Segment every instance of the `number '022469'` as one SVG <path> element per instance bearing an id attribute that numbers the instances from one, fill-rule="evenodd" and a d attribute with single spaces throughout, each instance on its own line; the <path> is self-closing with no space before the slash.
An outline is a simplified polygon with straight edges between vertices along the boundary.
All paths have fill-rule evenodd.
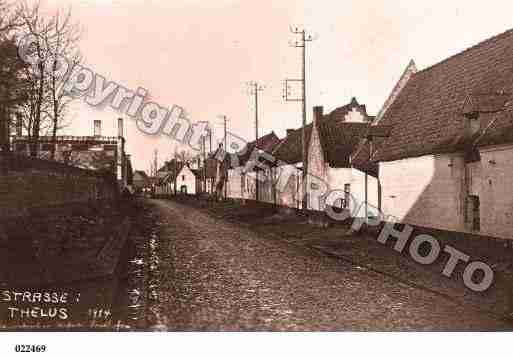
<path id="1" fill-rule="evenodd" d="M 41 352 L 45 352 L 47 349 L 46 345 L 21 345 L 17 344 L 19 345 L 15 345 L 15 352 L 37 352 L 35 353 Z"/>

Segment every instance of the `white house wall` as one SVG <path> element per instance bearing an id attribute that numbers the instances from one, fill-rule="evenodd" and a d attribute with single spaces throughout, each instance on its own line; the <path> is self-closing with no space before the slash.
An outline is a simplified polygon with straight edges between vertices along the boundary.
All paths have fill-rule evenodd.
<path id="1" fill-rule="evenodd" d="M 481 173 L 479 194 L 480 202 L 481 234 L 495 237 L 506 238 L 513 238 L 513 146 L 505 147 L 498 147 L 481 148 Z"/>
<path id="2" fill-rule="evenodd" d="M 187 167 L 184 167 L 180 172 L 176 179 L 176 188 L 178 193 L 182 192 L 181 191 L 182 186 L 186 186 L 187 188 L 187 193 L 190 194 L 196 194 L 196 177 L 192 171 Z"/>
<path id="3" fill-rule="evenodd" d="M 243 184 L 242 183 L 243 179 L 242 174 L 242 167 L 236 167 L 238 168 L 228 170 L 228 174 L 227 193 L 228 198 L 239 199 L 243 198 L 242 188 Z"/>
<path id="4" fill-rule="evenodd" d="M 365 199 L 365 173 L 352 167 L 351 171 L 350 194 L 351 194 L 349 208 L 354 217 L 365 217 L 365 205 L 364 207 Z M 368 205 L 367 208 L 369 216 L 378 214 L 376 209 L 379 209 L 379 180 L 375 177 L 368 175 L 367 178 L 367 201 Z M 338 188 L 343 191 L 344 187 L 342 186 Z"/>
<path id="5" fill-rule="evenodd" d="M 276 204 L 282 206 L 293 208 L 300 208 L 301 204 L 300 193 L 301 195 L 301 171 L 297 169 L 294 165 L 284 165 L 273 169 L 276 183 Z"/>
<path id="6" fill-rule="evenodd" d="M 380 163 L 380 175 L 382 190 L 382 209 L 384 214 L 396 217 L 398 221 L 420 226 L 458 231 L 464 231 L 464 199 L 466 195 L 464 189 L 464 160 L 462 154 L 448 154 L 446 155 L 430 155 Z"/>

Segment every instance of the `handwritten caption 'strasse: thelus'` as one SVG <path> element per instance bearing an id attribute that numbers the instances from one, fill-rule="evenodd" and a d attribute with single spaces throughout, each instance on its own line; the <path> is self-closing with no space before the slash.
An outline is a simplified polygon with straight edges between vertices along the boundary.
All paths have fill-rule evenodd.
<path id="1" fill-rule="evenodd" d="M 70 302 L 70 295 L 66 292 L 20 292 L 8 290 L 3 290 L 0 294 L 0 303 L 8 303 L 8 319 L 57 319 L 66 320 L 69 316 L 67 306 Z"/>

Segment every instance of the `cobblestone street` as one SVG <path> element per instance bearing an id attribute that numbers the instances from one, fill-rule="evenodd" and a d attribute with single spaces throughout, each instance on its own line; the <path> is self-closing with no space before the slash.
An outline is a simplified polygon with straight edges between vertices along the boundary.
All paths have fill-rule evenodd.
<path id="1" fill-rule="evenodd" d="M 399 283 L 392 279 L 309 249 L 259 235 L 247 228 L 215 218 L 203 211 L 184 204 L 163 200 L 151 200 L 145 203 L 146 210 L 153 212 L 159 236 L 155 250 L 159 275 L 156 295 L 159 304 L 156 310 L 158 321 L 169 330 L 406 330 L 508 330 L 507 324 L 465 307 L 460 306 L 434 294 Z"/>

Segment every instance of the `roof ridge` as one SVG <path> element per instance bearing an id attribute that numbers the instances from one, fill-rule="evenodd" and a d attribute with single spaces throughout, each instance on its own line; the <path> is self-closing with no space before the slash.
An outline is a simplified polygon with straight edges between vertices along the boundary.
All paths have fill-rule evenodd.
<path id="1" fill-rule="evenodd" d="M 422 73 L 427 72 L 441 65 L 467 53 L 471 51 L 486 45 L 490 43 L 501 39 L 509 35 L 513 35 L 513 28 L 505 31 L 499 34 L 486 39 L 479 42 L 478 43 L 467 48 L 440 61 L 414 73 L 413 75 L 414 77 Z"/>

